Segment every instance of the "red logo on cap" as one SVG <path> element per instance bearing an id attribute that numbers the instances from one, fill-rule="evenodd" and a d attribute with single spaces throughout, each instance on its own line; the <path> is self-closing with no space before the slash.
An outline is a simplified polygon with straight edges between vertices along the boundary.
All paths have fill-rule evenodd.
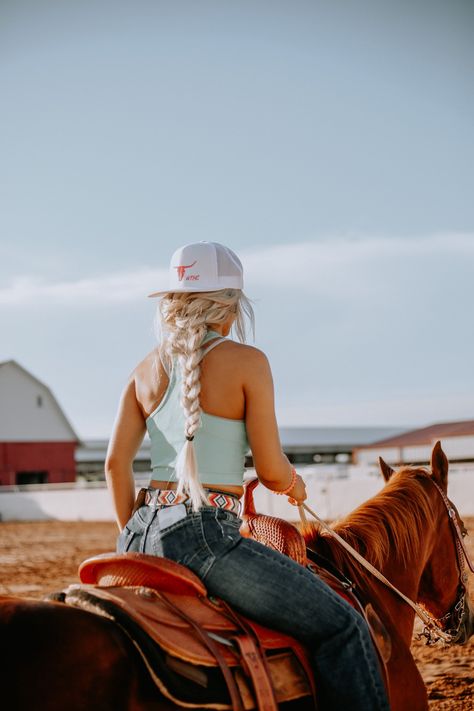
<path id="1" fill-rule="evenodd" d="M 182 281 L 184 277 L 186 269 L 189 269 L 195 265 L 197 260 L 190 265 L 184 265 L 176 266 L 173 268 L 177 269 L 178 281 Z"/>

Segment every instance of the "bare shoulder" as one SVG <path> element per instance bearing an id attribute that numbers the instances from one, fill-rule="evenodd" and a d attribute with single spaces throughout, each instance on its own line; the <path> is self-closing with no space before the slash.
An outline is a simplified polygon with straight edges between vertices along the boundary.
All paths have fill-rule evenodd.
<path id="1" fill-rule="evenodd" d="M 169 382 L 168 376 L 163 366 L 157 346 L 145 356 L 135 367 L 131 373 L 129 382 L 133 384 L 137 401 L 141 409 L 144 416 L 146 417 L 154 410 L 161 400 Z"/>
<path id="2" fill-rule="evenodd" d="M 161 365 L 161 361 L 158 348 L 154 348 L 136 365 L 130 375 L 130 379 L 141 379 L 147 376 L 152 372 L 155 372 Z"/>
<path id="3" fill-rule="evenodd" d="M 226 340 L 225 345 L 231 352 L 231 350 L 237 353 L 241 356 L 249 359 L 253 359 L 266 358 L 264 352 L 254 346 L 232 340 Z"/>
<path id="4" fill-rule="evenodd" d="M 253 346 L 243 344 L 243 348 L 245 349 L 245 356 L 248 360 L 248 361 L 254 365 L 259 365 L 262 367 L 268 367 L 269 363 L 268 359 L 265 353 L 261 350 Z"/>
<path id="5" fill-rule="evenodd" d="M 243 344 L 233 341 L 229 341 L 227 348 L 227 354 L 238 363 L 240 367 L 253 373 L 260 373 L 263 371 L 268 371 L 270 367 L 268 359 L 265 353 L 261 350 L 251 345 Z"/>
<path id="6" fill-rule="evenodd" d="M 130 374 L 130 380 L 134 381 L 139 399 L 143 397 L 144 393 L 157 387 L 160 381 L 165 375 L 159 353 L 158 348 L 151 350 L 135 367 Z"/>

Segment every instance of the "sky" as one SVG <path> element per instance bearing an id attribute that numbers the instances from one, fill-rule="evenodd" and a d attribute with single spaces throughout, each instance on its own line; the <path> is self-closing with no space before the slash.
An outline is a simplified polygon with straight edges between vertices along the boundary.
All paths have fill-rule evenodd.
<path id="1" fill-rule="evenodd" d="M 474 100 L 472 84 L 474 65 L 474 3 L 466 2 L 361 0 L 264 2 L 259 0 L 166 2 L 2 0 L 0 18 L 0 360 L 15 359 L 51 388 L 81 438 L 109 437 L 122 387 L 138 361 L 156 344 L 153 326 L 156 304 L 145 295 L 162 285 L 172 251 L 182 244 L 202 240 L 224 242 L 238 253 L 245 267 L 245 289 L 257 313 L 255 345 L 268 353 L 274 376 L 278 419 L 281 425 L 369 425 L 420 426 L 438 421 L 474 418 L 473 326 L 474 282 Z"/>

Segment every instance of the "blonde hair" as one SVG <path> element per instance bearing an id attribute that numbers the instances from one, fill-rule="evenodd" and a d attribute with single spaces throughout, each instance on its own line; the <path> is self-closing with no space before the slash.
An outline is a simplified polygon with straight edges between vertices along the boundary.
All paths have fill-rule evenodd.
<path id="1" fill-rule="evenodd" d="M 201 425 L 200 388 L 200 364 L 203 352 L 202 343 L 209 326 L 224 324 L 232 314 L 236 314 L 233 326 L 238 339 L 244 343 L 246 339 L 246 320 L 248 319 L 254 334 L 254 316 L 251 302 L 240 289 L 225 289 L 220 291 L 184 293 L 171 292 L 162 297 L 159 304 L 159 312 L 163 355 L 171 362 L 177 357 L 182 376 L 181 403 L 185 417 L 184 432 L 186 441 L 176 460 L 177 494 L 186 493 L 191 500 L 194 511 L 198 511 L 203 503 L 209 503 L 200 480 L 193 441 L 195 433 Z"/>

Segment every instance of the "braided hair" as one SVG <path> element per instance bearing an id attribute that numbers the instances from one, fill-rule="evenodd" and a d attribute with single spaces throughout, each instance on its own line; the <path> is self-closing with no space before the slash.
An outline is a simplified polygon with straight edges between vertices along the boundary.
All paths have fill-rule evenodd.
<path id="1" fill-rule="evenodd" d="M 169 293 L 160 300 L 159 307 L 164 355 L 171 361 L 176 357 L 182 374 L 181 404 L 185 421 L 184 427 L 185 443 L 176 460 L 177 494 L 186 493 L 191 500 L 194 511 L 198 511 L 203 503 L 208 503 L 207 498 L 200 479 L 193 440 L 196 432 L 201 425 L 200 388 L 201 360 L 203 352 L 202 343 L 210 325 L 217 325 L 225 323 L 231 315 L 235 314 L 234 326 L 239 340 L 245 343 L 245 316 L 249 319 L 253 331 L 254 325 L 253 309 L 250 302 L 240 289 L 227 289 L 213 292 Z"/>

